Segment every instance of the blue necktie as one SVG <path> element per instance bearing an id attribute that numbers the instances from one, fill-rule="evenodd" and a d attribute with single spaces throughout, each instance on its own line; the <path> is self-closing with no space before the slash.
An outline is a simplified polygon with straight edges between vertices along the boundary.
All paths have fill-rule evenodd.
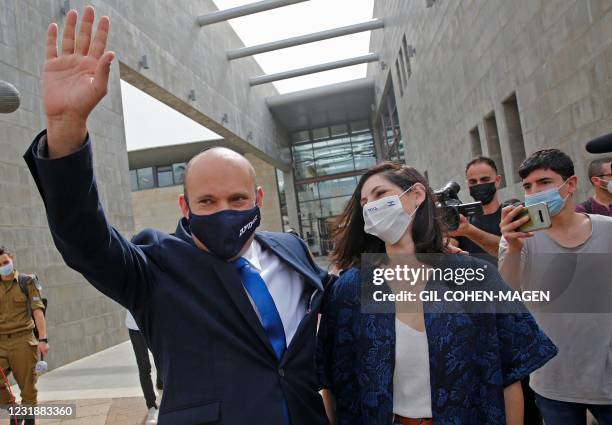
<path id="1" fill-rule="evenodd" d="M 283 325 L 279 314 L 272 297 L 264 281 L 256 269 L 255 270 L 245 258 L 241 257 L 233 261 L 234 265 L 240 273 L 243 284 L 258 310 L 262 325 L 275 352 L 279 361 L 286 349 L 286 339 Z M 283 399 L 283 425 L 290 425 L 290 421 L 287 403 Z"/>
<path id="2" fill-rule="evenodd" d="M 286 339 L 283 325 L 279 314 L 272 297 L 264 281 L 261 277 L 257 270 L 253 268 L 245 258 L 241 257 L 233 262 L 234 265 L 240 273 L 243 284 L 258 310 L 262 325 L 275 352 L 278 359 L 280 360 L 286 348 Z"/>

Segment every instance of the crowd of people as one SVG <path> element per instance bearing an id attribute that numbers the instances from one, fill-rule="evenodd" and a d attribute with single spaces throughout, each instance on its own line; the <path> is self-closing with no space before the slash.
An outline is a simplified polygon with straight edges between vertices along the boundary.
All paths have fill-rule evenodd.
<path id="1" fill-rule="evenodd" d="M 380 313 L 363 308 L 369 268 L 363 254 L 379 253 L 388 267 L 404 255 L 417 268 L 433 255 L 450 268 L 481 268 L 490 265 L 482 284 L 491 290 L 527 290 L 548 277 L 562 255 L 587 255 L 603 263 L 589 262 L 590 270 L 604 270 L 612 252 L 612 158 L 597 158 L 587 168 L 594 195 L 580 204 L 575 196 L 579 184 L 571 157 L 557 148 L 531 153 L 519 167 L 525 202 L 503 202 L 498 192 L 503 181 L 493 160 L 479 155 L 465 166 L 465 179 L 471 197 L 482 205 L 480 213 L 459 217 L 458 227 L 450 229 L 427 179 L 413 166 L 383 162 L 364 173 L 336 225 L 332 260 L 336 275 L 319 268 L 304 243 L 296 234 L 257 231 L 265 192 L 257 185 L 255 169 L 243 156 L 227 148 L 210 148 L 188 161 L 179 203 L 182 215 L 172 236 L 148 228 L 129 241 L 110 225 L 101 206 L 93 166 L 93 139 L 87 129 L 87 117 L 105 95 L 114 53 L 106 51 L 110 20 L 102 17 L 93 33 L 94 9 L 86 7 L 78 34 L 76 10 L 67 14 L 60 51 L 57 24 L 49 25 L 42 79 L 47 128 L 36 137 L 24 157 L 44 202 L 53 240 L 67 265 L 82 274 L 93 286 L 129 310 L 128 323 L 151 421 L 164 425 L 220 424 L 321 425 L 433 424 L 438 425 L 585 425 L 588 410 L 601 425 L 612 425 L 612 313 L 532 310 L 518 300 L 484 312 L 442 311 L 436 303 L 422 303 L 409 312 L 398 302 L 387 302 Z M 36 405 L 34 367 L 40 356 L 48 351 L 40 287 L 35 276 L 20 280 L 11 252 L 0 250 L 0 303 L 0 365 L 5 373 L 11 371 L 22 389 L 22 403 Z M 549 224 L 537 231 L 523 228 L 532 218 L 523 211 L 540 204 L 547 214 Z M 158 413 L 147 350 L 152 350 L 163 395 Z M 455 290 L 453 283 L 433 278 L 413 282 L 419 292 L 431 287 Z M 580 279 L 580 260 L 575 260 L 574 271 L 583 290 L 589 291 L 590 279 Z M 9 404 L 9 394 L 0 387 L 0 404 Z"/>

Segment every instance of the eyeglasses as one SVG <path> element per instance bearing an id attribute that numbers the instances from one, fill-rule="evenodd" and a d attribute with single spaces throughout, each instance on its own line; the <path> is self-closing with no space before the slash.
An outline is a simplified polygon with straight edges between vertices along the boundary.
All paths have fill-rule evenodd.
<path id="1" fill-rule="evenodd" d="M 601 178 L 604 177 L 612 177 L 612 173 L 608 173 L 606 174 L 596 175 L 595 177 Z"/>

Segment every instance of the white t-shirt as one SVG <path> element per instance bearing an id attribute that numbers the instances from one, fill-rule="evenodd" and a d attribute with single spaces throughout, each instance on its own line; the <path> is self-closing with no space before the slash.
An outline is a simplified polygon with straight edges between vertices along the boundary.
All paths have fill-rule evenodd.
<path id="1" fill-rule="evenodd" d="M 393 412 L 398 415 L 409 418 L 432 418 L 430 372 L 428 345 L 426 332 L 419 332 L 396 318 L 395 367 L 393 381 Z"/>

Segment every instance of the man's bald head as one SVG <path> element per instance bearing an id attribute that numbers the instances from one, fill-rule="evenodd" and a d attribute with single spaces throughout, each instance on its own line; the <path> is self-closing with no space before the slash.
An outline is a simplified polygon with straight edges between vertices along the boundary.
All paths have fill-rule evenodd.
<path id="1" fill-rule="evenodd" d="M 191 183 L 189 178 L 190 170 L 202 167 L 210 169 L 217 168 L 221 171 L 232 171 L 236 173 L 247 172 L 251 177 L 253 191 L 257 189 L 256 182 L 256 173 L 254 168 L 250 162 L 242 155 L 228 148 L 222 147 L 212 147 L 202 151 L 190 159 L 186 166 L 183 181 L 183 189 L 184 195 L 188 200 L 188 187 L 192 184 L 197 184 L 197 181 Z"/>

